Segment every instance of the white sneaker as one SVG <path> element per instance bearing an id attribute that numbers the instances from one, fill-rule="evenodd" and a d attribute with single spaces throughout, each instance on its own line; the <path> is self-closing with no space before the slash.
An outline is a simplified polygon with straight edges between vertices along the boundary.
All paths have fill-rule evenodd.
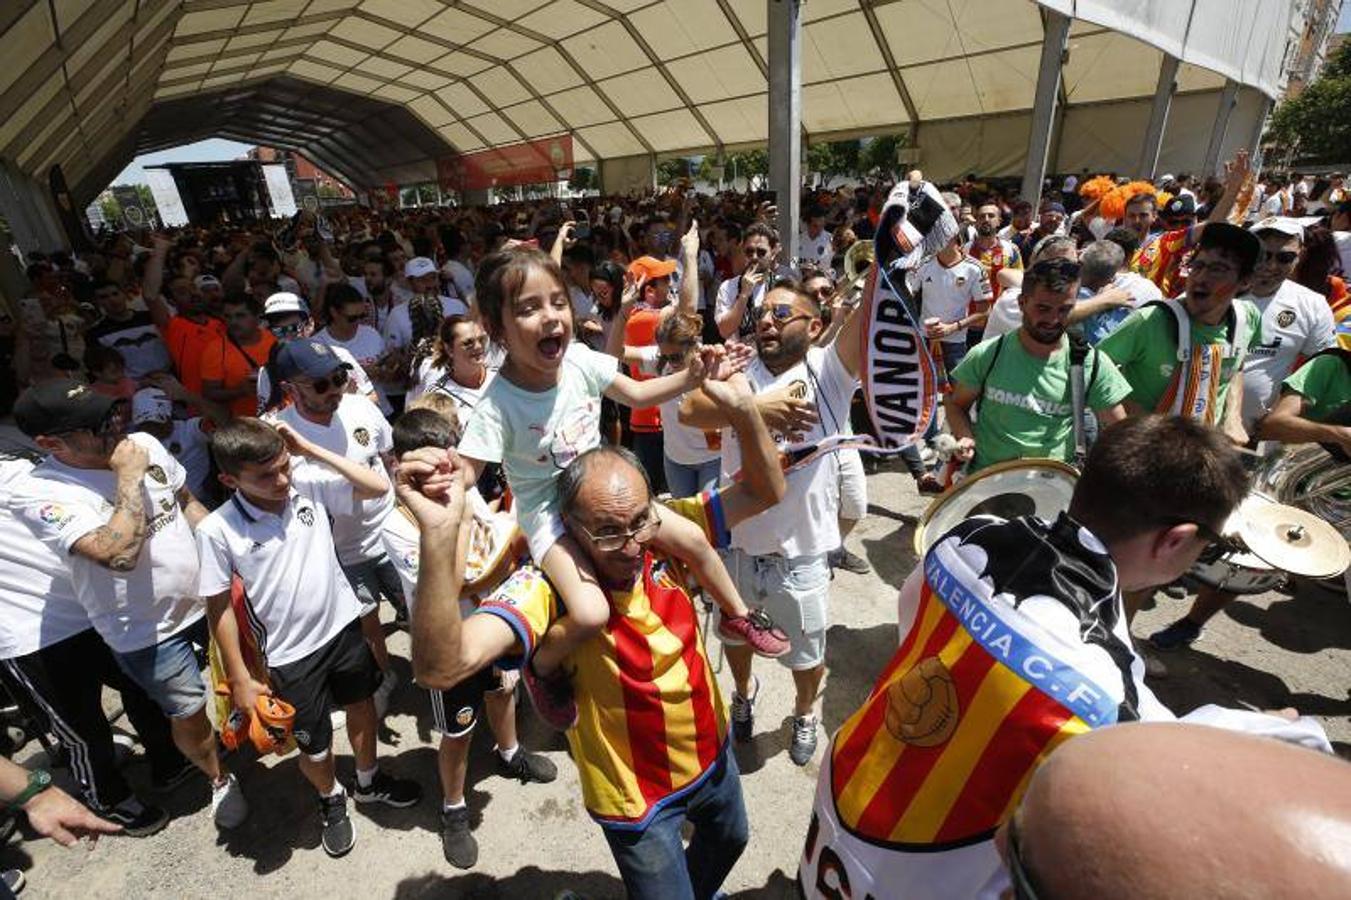
<path id="1" fill-rule="evenodd" d="M 339 707 L 330 711 L 330 720 L 332 729 L 336 732 L 345 728 L 346 720 L 346 716 L 345 709 Z"/>
<path id="2" fill-rule="evenodd" d="M 234 774 L 228 774 L 226 782 L 218 786 L 213 785 L 211 805 L 213 820 L 218 828 L 228 830 L 241 826 L 249 814 L 249 806 Z"/>
<path id="3" fill-rule="evenodd" d="M 373 700 L 378 719 L 383 719 L 388 710 L 392 694 L 398 685 L 398 675 L 391 667 L 383 673 L 382 679 L 373 696 Z"/>

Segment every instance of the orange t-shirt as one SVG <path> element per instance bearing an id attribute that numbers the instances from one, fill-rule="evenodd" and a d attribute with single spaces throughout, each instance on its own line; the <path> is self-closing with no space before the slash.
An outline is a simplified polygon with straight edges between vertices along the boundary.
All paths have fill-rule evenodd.
<path id="1" fill-rule="evenodd" d="M 191 392 L 200 393 L 202 384 L 201 361 L 205 347 L 225 335 L 225 324 L 217 319 L 208 317 L 205 323 L 200 324 L 176 314 L 162 331 L 164 341 L 168 349 L 180 382 Z"/>
<path id="2" fill-rule="evenodd" d="M 660 310 L 640 309 L 633 312 L 627 322 L 625 329 L 625 344 L 631 346 L 649 346 L 656 343 L 655 333 L 660 320 Z M 661 428 L 661 416 L 659 407 L 654 406 L 630 410 L 630 429 L 635 432 L 659 432 Z M 636 380 L 646 380 L 652 376 L 640 372 L 637 365 L 630 366 L 632 377 Z"/>
<path id="3" fill-rule="evenodd" d="M 276 342 L 276 338 L 267 329 L 260 329 L 259 337 L 254 343 L 237 346 L 225 336 L 221 336 L 205 346 L 201 355 L 200 376 L 202 380 L 220 383 L 226 389 L 236 388 L 247 382 L 256 382 L 256 374 L 267 362 L 271 348 Z M 255 393 L 249 393 L 230 402 L 230 409 L 234 416 L 252 416 L 257 414 L 258 403 Z"/>

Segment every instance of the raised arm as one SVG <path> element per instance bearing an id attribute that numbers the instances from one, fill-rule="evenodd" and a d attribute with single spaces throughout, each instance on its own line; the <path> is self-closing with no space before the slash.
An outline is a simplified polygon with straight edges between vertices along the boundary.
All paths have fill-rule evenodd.
<path id="1" fill-rule="evenodd" d="M 123 438 L 114 449 L 110 459 L 110 466 L 116 477 L 116 489 L 113 512 L 106 523 L 79 538 L 72 546 L 71 550 L 111 570 L 125 572 L 135 569 L 140 552 L 146 538 L 146 519 L 142 481 L 149 464 L 149 456 L 145 448 L 128 438 Z"/>
<path id="2" fill-rule="evenodd" d="M 700 242 L 697 220 L 690 219 L 688 230 L 683 235 L 680 242 L 682 257 L 682 275 L 677 304 L 676 313 L 697 316 L 700 284 L 698 269 L 698 261 Z"/>
<path id="3" fill-rule="evenodd" d="M 156 233 L 153 237 L 153 250 L 147 261 L 142 284 L 142 295 L 151 318 L 156 327 L 162 329 L 167 327 L 172 317 L 162 293 L 164 273 L 168 252 L 173 243 L 165 236 Z"/>
<path id="4" fill-rule="evenodd" d="M 389 483 L 381 474 L 370 468 L 326 449 L 306 439 L 284 422 L 274 420 L 273 425 L 281 435 L 290 452 L 321 463 L 331 468 L 352 484 L 355 499 L 373 499 L 384 495 L 389 489 Z"/>
<path id="5" fill-rule="evenodd" d="M 701 393 L 723 413 L 734 430 L 741 448 L 742 464 L 742 479 L 722 491 L 721 498 L 725 521 L 729 528 L 765 510 L 779 502 L 786 493 L 786 483 L 777 449 L 761 414 L 747 378 L 738 373 L 723 381 L 707 381 Z"/>
<path id="6" fill-rule="evenodd" d="M 758 264 L 753 264 L 737 281 L 737 292 L 734 302 L 724 311 L 714 316 L 720 334 L 724 339 L 734 337 L 745 314 L 747 306 L 756 288 L 767 276 L 760 270 Z"/>
<path id="7" fill-rule="evenodd" d="M 621 300 L 606 343 L 605 352 L 614 357 L 622 359 L 625 351 L 624 341 L 627 323 L 636 305 L 646 279 L 641 275 L 635 280 L 631 280 L 626 273 Z"/>

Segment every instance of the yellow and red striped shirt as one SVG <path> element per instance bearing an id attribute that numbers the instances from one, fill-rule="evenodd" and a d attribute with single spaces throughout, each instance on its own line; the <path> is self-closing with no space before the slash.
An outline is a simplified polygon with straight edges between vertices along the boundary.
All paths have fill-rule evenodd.
<path id="1" fill-rule="evenodd" d="M 696 788 L 709 775 L 727 740 L 727 710 L 704 647 L 694 604 L 686 591 L 684 572 L 675 562 L 647 552 L 640 580 L 630 592 L 610 592 L 611 618 L 601 632 L 571 656 L 572 680 L 578 708 L 578 723 L 567 735 L 582 784 L 585 805 L 593 817 L 605 827 L 642 829 L 662 806 Z M 554 592 L 539 570 L 529 566 L 517 571 L 479 607 L 478 612 L 499 616 L 514 630 L 527 656 L 561 612 Z M 667 502 L 669 509 L 701 526 L 715 547 L 727 545 L 727 531 L 718 492 Z"/>
<path id="2" fill-rule="evenodd" d="M 1160 290 L 1164 298 L 1173 298 L 1186 286 L 1182 270 L 1190 248 L 1188 243 L 1189 227 L 1160 233 L 1148 239 L 1137 250 L 1131 262 L 1131 269 L 1152 281 Z"/>

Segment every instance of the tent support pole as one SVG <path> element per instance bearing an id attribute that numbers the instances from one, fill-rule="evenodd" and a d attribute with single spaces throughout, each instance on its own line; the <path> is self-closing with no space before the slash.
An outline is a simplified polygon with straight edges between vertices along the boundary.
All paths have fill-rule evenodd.
<path id="1" fill-rule="evenodd" d="M 798 229 L 801 186 L 801 51 L 800 0 L 766 0 L 768 21 L 769 121 L 769 186 L 777 195 L 778 219 L 777 224 L 780 237 L 780 260 L 790 262 L 799 256 Z"/>
<path id="2" fill-rule="evenodd" d="M 1261 103 L 1261 111 L 1257 118 L 1249 145 L 1252 170 L 1259 173 L 1263 163 L 1261 141 L 1269 117 L 1273 107 L 1273 102 L 1269 97 L 1263 96 Z"/>
<path id="3" fill-rule="evenodd" d="M 1036 207 L 1039 202 L 1055 120 L 1060 90 L 1063 60 L 1067 45 L 1070 17 L 1044 7 L 1044 37 L 1030 131 L 1028 151 L 1022 185 L 1021 195 Z"/>
<path id="4" fill-rule="evenodd" d="M 1227 79 L 1220 97 L 1215 119 L 1206 152 L 1204 167 L 1206 175 L 1213 176 L 1218 174 L 1219 161 L 1223 143 L 1225 139 L 1231 115 L 1237 103 L 1238 83 L 1231 79 Z"/>
<path id="5" fill-rule="evenodd" d="M 1161 64 L 1159 76 L 1151 109 L 1150 117 L 1137 168 L 1137 178 L 1153 180 L 1157 172 L 1158 160 L 1173 96 L 1176 89 L 1176 76 L 1179 65 L 1179 59 L 1165 53 Z"/>

